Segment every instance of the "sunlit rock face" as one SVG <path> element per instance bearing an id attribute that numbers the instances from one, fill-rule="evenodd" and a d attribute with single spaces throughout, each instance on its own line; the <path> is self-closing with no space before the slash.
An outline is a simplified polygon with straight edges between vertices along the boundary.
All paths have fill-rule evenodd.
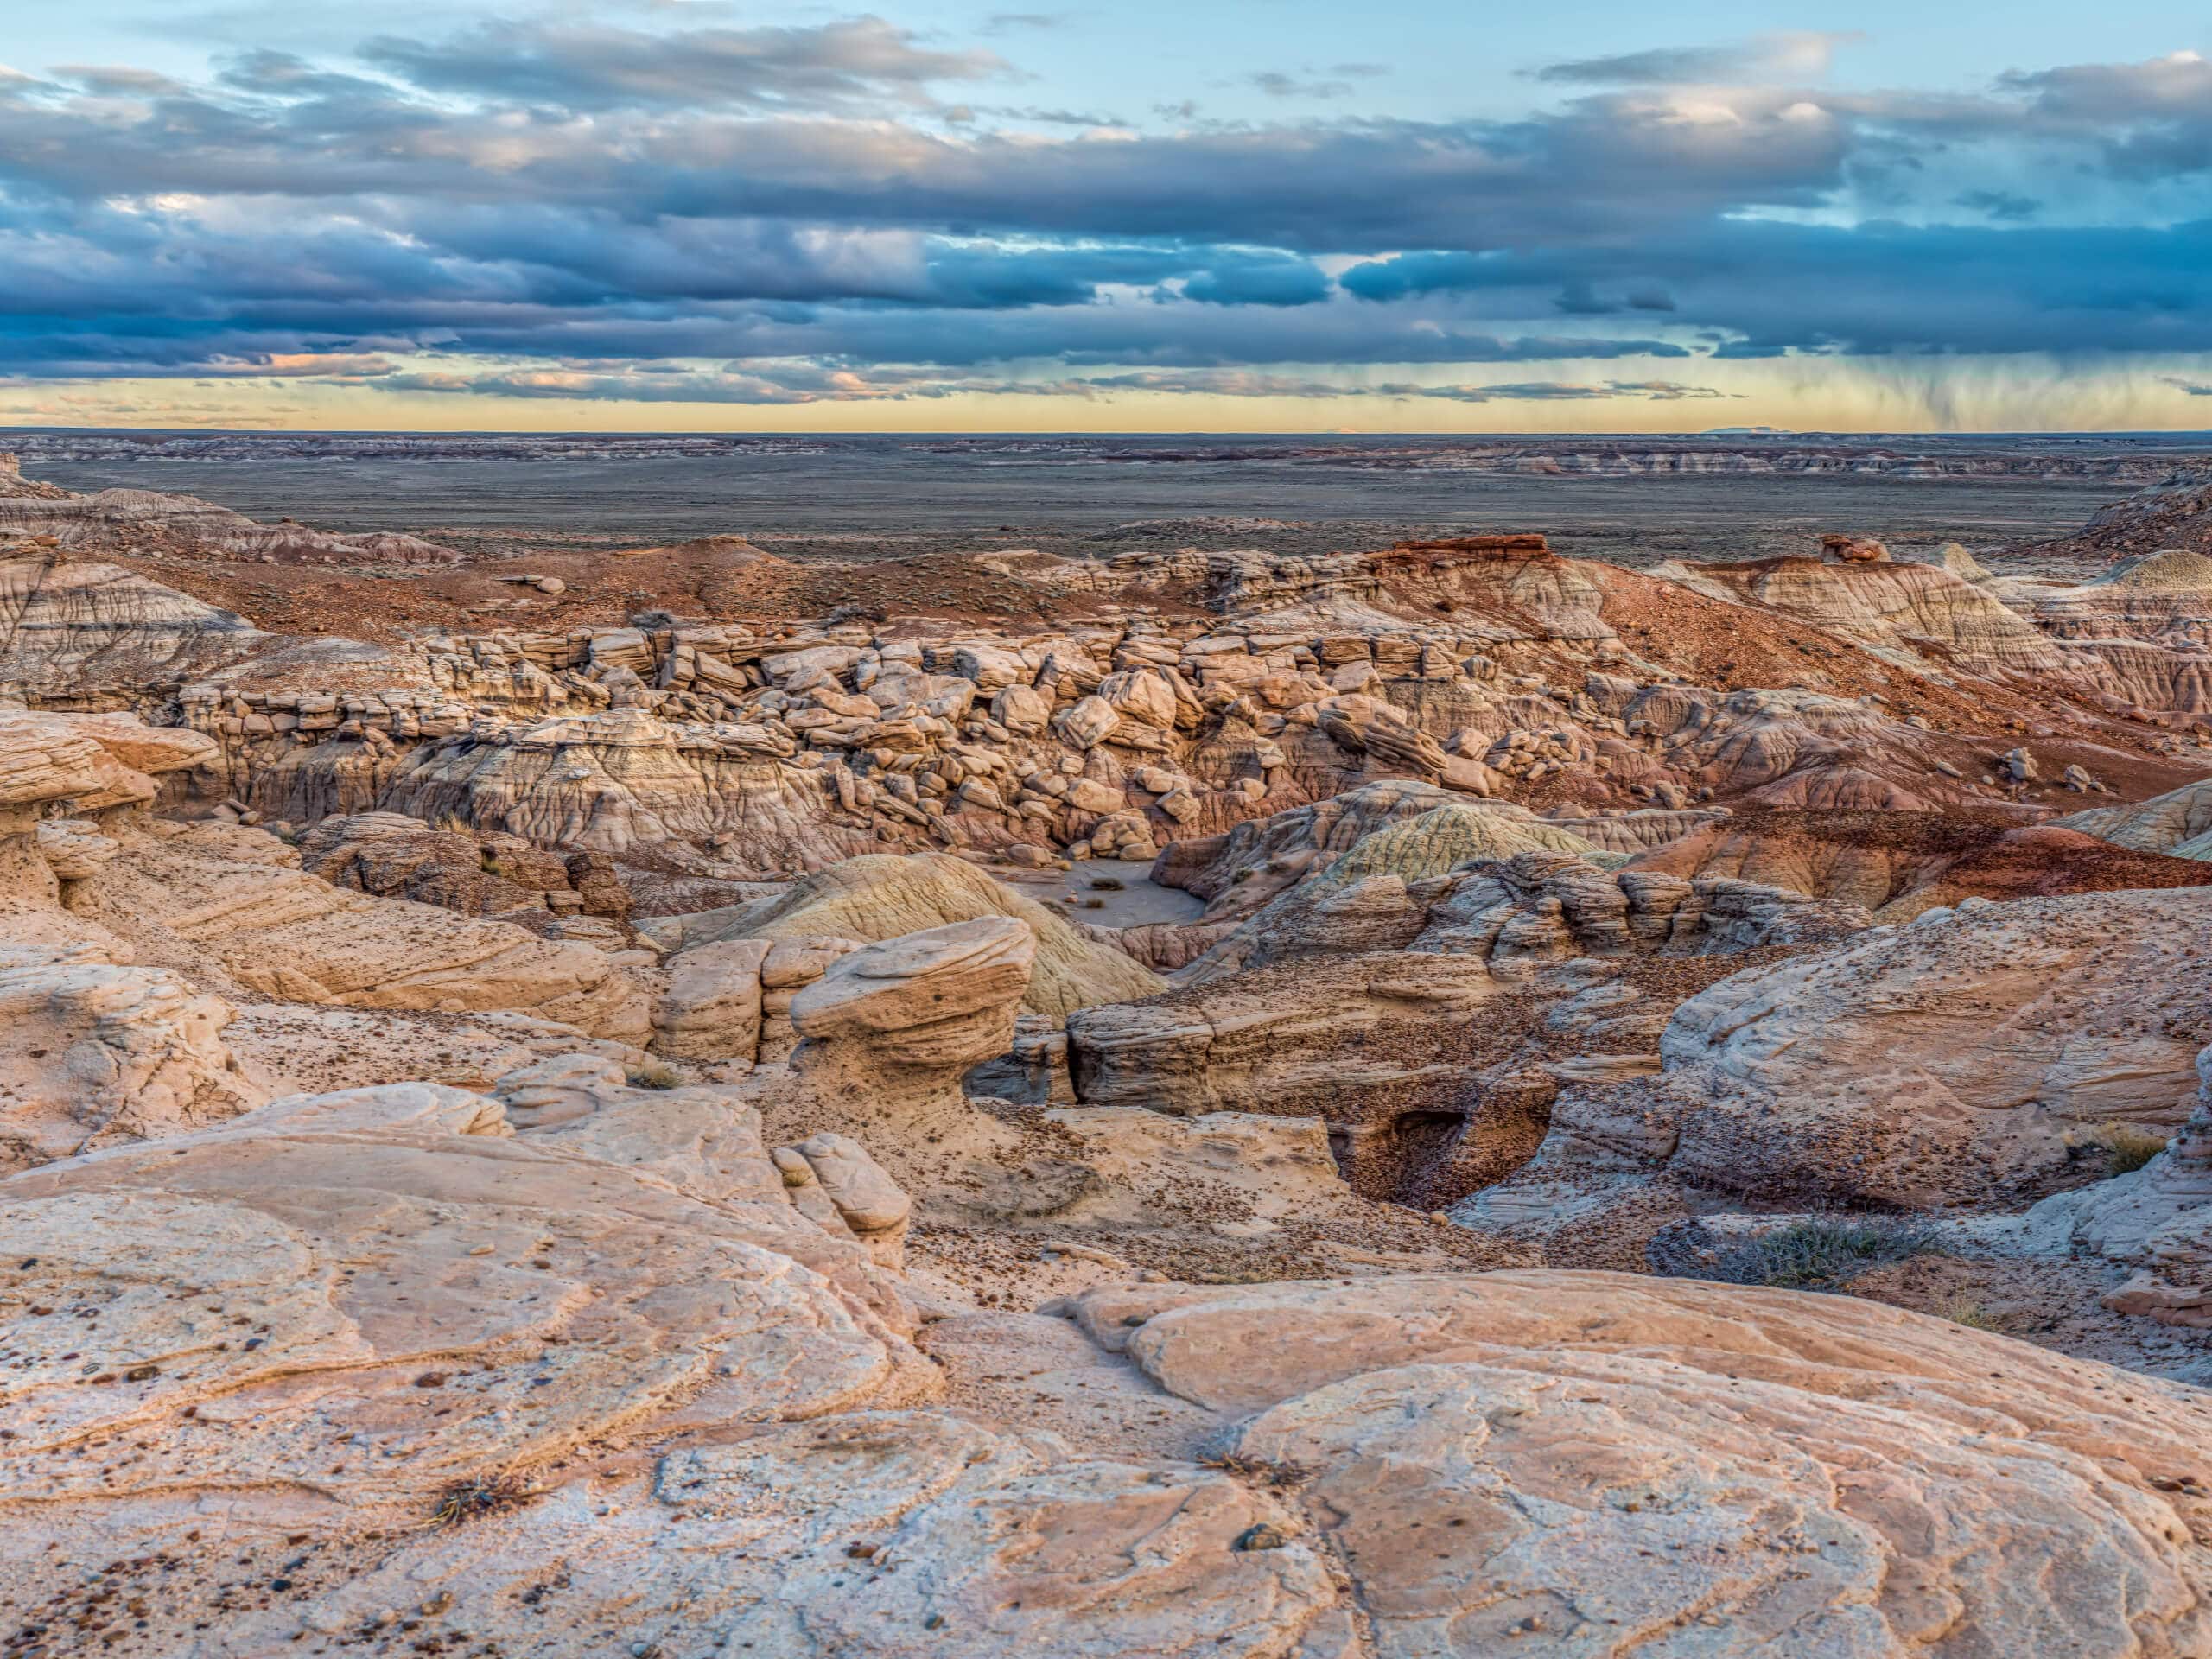
<path id="1" fill-rule="evenodd" d="M 41 692 L 66 695 L 81 685 L 149 683 L 210 671 L 248 658 L 272 639 L 240 618 L 114 565 L 0 560 L 0 631 L 8 639 L 0 681 Z"/>

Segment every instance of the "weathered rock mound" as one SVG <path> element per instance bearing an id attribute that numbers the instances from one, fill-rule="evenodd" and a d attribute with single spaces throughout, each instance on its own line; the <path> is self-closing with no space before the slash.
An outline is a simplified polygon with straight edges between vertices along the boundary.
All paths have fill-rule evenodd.
<path id="1" fill-rule="evenodd" d="M 2212 946 L 2212 890 L 2192 888 L 1966 904 L 1721 982 L 1681 1005 L 1662 1039 L 1662 1075 L 1616 1090 L 1562 1096 L 1539 1165 L 1571 1169 L 1578 1158 L 1651 1160 L 1695 1186 L 1789 1204 L 1831 1202 L 1912 1208 L 2018 1201 L 2079 1180 L 2072 1147 L 2094 1125 L 2113 1122 L 2171 1128 L 2181 1122 L 2196 1052 L 2212 1035 L 2212 982 L 2197 965 Z"/>
<path id="2" fill-rule="evenodd" d="M 2073 893 L 2212 884 L 2212 878 L 2189 861 L 2115 847 L 2083 832 L 2088 824 L 2128 818 L 2135 809 L 2104 809 L 2043 825 L 2024 826 L 1996 812 L 1783 812 L 1749 814 L 1701 827 L 1669 844 L 1637 856 L 1631 868 L 1684 877 L 1729 877 L 1862 906 L 1885 921 L 1904 921 L 1924 909 L 1976 897 L 2001 900 Z"/>
<path id="3" fill-rule="evenodd" d="M 518 1139 L 498 1103 L 459 1090 L 404 1085 L 281 1101 L 215 1130 L 59 1163 L 0 1184 L 0 1229 L 27 1255 L 16 1337 L 35 1357 L 10 1378 L 11 1435 L 0 1456 L 0 1504 L 306 1488 L 351 1506 L 429 1495 L 458 1473 L 539 1465 L 594 1436 L 683 1408 L 693 1421 L 798 1420 L 869 1401 L 913 1364 L 903 1305 L 855 1245 L 835 1239 L 791 1208 L 748 1112 L 724 1109 L 719 1154 L 677 1187 L 562 1135 Z M 128 1426 L 146 1451 L 121 1478 L 82 1455 Z M 99 1382 L 76 1362 L 90 1340 Z M 633 1142 L 652 1141 L 651 1123 L 631 1124 Z"/>
<path id="4" fill-rule="evenodd" d="M 880 942 L 951 924 L 1003 916 L 1026 924 L 1037 941 L 1037 961 L 1024 1006 L 1039 1014 L 1062 1018 L 1077 1008 L 1150 995 L 1165 988 L 1163 981 L 1120 950 L 1090 938 L 1060 916 L 957 858 L 939 855 L 865 856 L 841 863 L 792 883 L 786 891 L 747 906 L 652 923 L 650 931 L 683 950 L 720 940 L 798 941 L 812 938 Z"/>
<path id="5" fill-rule="evenodd" d="M 243 660 L 274 640 L 238 617 L 111 564 L 58 564 L 45 560 L 10 560 L 0 564 L 0 683 L 40 692 L 68 695 L 100 686 L 136 690 L 167 679 L 199 676 Z"/>
<path id="6" fill-rule="evenodd" d="M 2192 859 L 2212 858 L 2212 779 L 2207 779 L 2135 804 L 2094 808 L 2056 820 L 2056 825 L 2102 839 L 2121 847 Z"/>
<path id="7" fill-rule="evenodd" d="M 1096 1292 L 1077 1302 L 1077 1319 L 1174 1395 L 1249 1418 L 1236 1435 L 1236 1456 L 1294 1482 L 1311 1525 L 1340 1553 L 1376 1653 L 1877 1655 L 1908 1650 L 2184 1656 L 2212 1640 L 2198 1491 L 2170 1474 L 2212 1425 L 2202 1392 L 2055 1356 L 2005 1338 L 1849 1300 L 1592 1274 L 1539 1272 L 1245 1287 L 1135 1287 Z"/>

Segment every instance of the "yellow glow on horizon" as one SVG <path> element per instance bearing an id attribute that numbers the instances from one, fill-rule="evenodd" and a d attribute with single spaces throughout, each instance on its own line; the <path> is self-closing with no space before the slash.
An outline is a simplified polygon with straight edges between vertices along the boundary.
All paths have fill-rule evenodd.
<path id="1" fill-rule="evenodd" d="M 1484 385 L 1522 379 L 1592 386 L 1611 381 L 1675 380 L 1721 391 L 1723 397 L 1457 400 L 1375 394 L 1317 397 L 1112 391 L 1091 396 L 958 392 L 944 397 L 832 399 L 779 405 L 509 397 L 473 393 L 383 392 L 367 380 L 341 378 L 0 382 L 0 424 L 25 427 L 267 429 L 331 431 L 919 434 L 959 432 L 1072 433 L 1688 434 L 1716 428 L 1769 426 L 1809 432 L 2196 430 L 2212 427 L 2212 397 L 2190 395 L 2185 385 L 2212 383 L 2212 372 L 2195 362 L 2142 365 L 2113 359 L 2083 368 L 2045 359 L 1904 359 L 1802 358 L 1764 360 L 1655 359 L 1527 365 L 1401 365 L 1362 370 L 1377 382 Z"/>

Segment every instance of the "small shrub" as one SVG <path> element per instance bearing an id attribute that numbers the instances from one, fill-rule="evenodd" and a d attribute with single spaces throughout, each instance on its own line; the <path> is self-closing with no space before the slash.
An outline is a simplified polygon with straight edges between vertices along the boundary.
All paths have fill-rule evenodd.
<path id="1" fill-rule="evenodd" d="M 1093 877 L 1089 884 L 1093 890 L 1106 891 L 1120 891 L 1124 889 L 1125 884 L 1121 879 L 1111 877 Z"/>
<path id="2" fill-rule="evenodd" d="M 1791 1288 L 1832 1289 L 1874 1268 L 1904 1261 L 1931 1247 L 1936 1235 L 1933 1225 L 1924 1221 L 1908 1217 L 1866 1217 L 1812 1219 L 1793 1223 L 1741 1242 L 1723 1253 L 1707 1276 L 1726 1282 Z"/>
<path id="3" fill-rule="evenodd" d="M 680 1085 L 682 1076 L 671 1065 L 658 1060 L 649 1060 L 627 1069 L 626 1081 L 633 1087 L 652 1090 L 671 1090 Z"/>
<path id="4" fill-rule="evenodd" d="M 443 1529 L 520 1509 L 538 1497 L 538 1489 L 520 1474 L 500 1473 L 454 1483 L 443 1491 L 431 1516 L 422 1524 L 428 1529 Z"/>
<path id="5" fill-rule="evenodd" d="M 1230 1452 L 1201 1457 L 1201 1465 L 1224 1472 L 1241 1481 L 1280 1491 L 1301 1485 L 1313 1478 L 1312 1470 L 1294 1463 L 1269 1461 Z"/>
<path id="6" fill-rule="evenodd" d="M 2168 1132 L 2120 1121 L 2101 1123 L 2088 1138 L 2088 1143 L 2105 1149 L 2113 1175 L 2129 1173 L 2142 1168 L 2168 1146 L 2171 1137 Z"/>
<path id="7" fill-rule="evenodd" d="M 1081 902 L 1080 907 L 1087 909 L 1104 909 L 1104 900 L 1097 898 L 1085 898 Z"/>

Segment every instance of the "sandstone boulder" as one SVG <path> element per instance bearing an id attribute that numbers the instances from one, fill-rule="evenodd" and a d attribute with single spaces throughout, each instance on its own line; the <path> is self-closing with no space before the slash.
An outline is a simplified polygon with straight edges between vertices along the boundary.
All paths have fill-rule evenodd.
<path id="1" fill-rule="evenodd" d="M 498 1105 L 462 1091 L 415 1085 L 279 1102 L 215 1130 L 54 1164 L 0 1183 L 0 1228 L 25 1255 L 30 1326 L 11 1333 L 41 1359 L 10 1382 L 11 1437 L 0 1452 L 0 1501 L 178 1497 L 299 1485 L 354 1506 L 429 1494 L 459 1474 L 539 1464 L 615 1427 L 684 1411 L 693 1421 L 795 1419 L 868 1401 L 912 1363 L 898 1302 L 856 1246 L 831 1238 L 780 1201 L 779 1178 L 761 1159 L 763 1201 L 708 1203 L 614 1162 L 514 1137 Z M 126 1427 L 149 1446 L 121 1477 L 79 1454 Z M 100 1387 L 86 1386 L 76 1359 L 91 1334 L 73 1310 L 97 1308 Z M 72 1341 L 46 1341 L 40 1320 L 67 1319 Z"/>
<path id="2" fill-rule="evenodd" d="M 683 1058 L 753 1060 L 758 1055 L 762 1012 L 761 969 L 772 947 L 761 939 L 735 939 L 702 944 L 678 953 L 667 962 L 668 987 L 653 1007 L 654 1046 L 660 1052 Z"/>
<path id="3" fill-rule="evenodd" d="M 1089 750 L 1113 736 L 1121 721 L 1121 713 L 1112 703 L 1095 694 L 1082 697 L 1058 717 L 1055 724 L 1064 740 L 1077 750 Z"/>
<path id="4" fill-rule="evenodd" d="M 957 1099 L 957 1077 L 968 1067 L 1007 1052 L 1037 950 L 1034 934 L 1016 918 L 993 917 L 925 931 L 863 948 L 841 958 L 793 1000 L 790 1020 L 804 1039 L 792 1064 L 826 1104 L 835 1100 L 864 1121 L 881 1120 L 880 1135 L 901 1140 L 943 1109 L 942 1090 L 949 1084 Z"/>
<path id="5" fill-rule="evenodd" d="M 1996 906 L 1978 899 L 1725 980 L 1681 1004 L 1662 1038 L 1662 1075 L 1626 1090 L 1560 1099 L 1543 1157 L 1572 1164 L 1575 1149 L 1638 1150 L 1695 1185 L 1795 1202 L 1817 1199 L 1918 1208 L 2039 1197 L 2068 1180 L 2070 1140 L 2111 1121 L 2174 1129 L 2183 1121 L 2196 1051 L 2212 1038 L 2212 1007 L 2194 962 L 2212 946 L 2212 889 L 2091 893 Z"/>
<path id="6" fill-rule="evenodd" d="M 0 951 L 0 1172 L 30 1167 L 101 1146 L 161 1138 L 234 1116 L 264 1098 L 240 1071 L 222 1039 L 233 1011 L 219 998 L 199 993 L 180 976 L 165 969 L 117 966 L 86 949 L 16 947 Z"/>
<path id="7" fill-rule="evenodd" d="M 2174 1478 L 2212 1424 L 2202 1394 L 1865 1301 L 1598 1274 L 1513 1273 L 1244 1287 L 1128 1287 L 1081 1297 L 1075 1315 L 1097 1341 L 1122 1350 L 1172 1394 L 1248 1420 L 1234 1441 L 1242 1465 L 1296 1480 L 1310 1526 L 1338 1553 L 1377 1654 L 1808 1656 L 1930 1651 L 2183 1655 L 2212 1639 L 2196 1485 Z"/>

